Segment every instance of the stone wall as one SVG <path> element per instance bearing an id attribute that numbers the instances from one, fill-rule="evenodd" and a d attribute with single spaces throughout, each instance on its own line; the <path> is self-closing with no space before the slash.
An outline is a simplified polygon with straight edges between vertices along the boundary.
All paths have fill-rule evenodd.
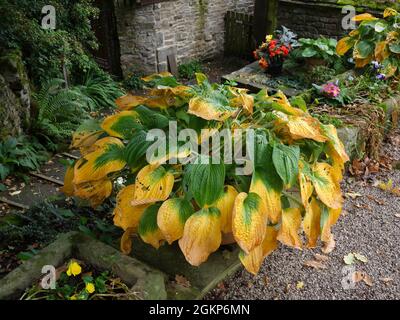
<path id="1" fill-rule="evenodd" d="M 254 8 L 254 0 L 171 0 L 155 4 L 143 6 L 121 4 L 117 0 L 116 9 L 117 25 L 121 49 L 121 65 L 125 76 L 132 72 L 138 72 L 148 73 L 164 71 L 167 69 L 167 55 L 175 52 L 178 63 L 186 62 L 195 59 L 207 59 L 222 54 L 224 46 L 224 18 L 227 11 L 232 10 L 247 13 L 252 13 Z"/>

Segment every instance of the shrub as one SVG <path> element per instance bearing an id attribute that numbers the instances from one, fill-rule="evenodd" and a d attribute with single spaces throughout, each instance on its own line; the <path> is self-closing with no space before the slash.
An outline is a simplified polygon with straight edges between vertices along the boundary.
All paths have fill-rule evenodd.
<path id="1" fill-rule="evenodd" d="M 64 193 L 88 200 L 94 208 L 111 196 L 113 189 L 118 193 L 114 212 L 114 223 L 125 231 L 121 240 L 121 250 L 128 254 L 131 250 L 131 237 L 135 232 L 147 243 L 157 248 L 166 241 L 170 244 L 177 241 L 188 262 L 196 267 L 207 260 L 210 254 L 219 248 L 224 238 L 232 236 L 241 248 L 240 259 L 248 271 L 257 273 L 264 258 L 277 247 L 278 242 L 297 248 L 303 247 L 300 234 L 301 224 L 308 239 L 307 247 L 315 247 L 319 236 L 326 244 L 332 240 L 331 227 L 339 217 L 343 202 L 339 183 L 348 157 L 333 125 L 323 125 L 304 110 L 293 107 L 282 92 L 270 97 L 265 90 L 251 96 L 245 90 L 225 85 L 211 84 L 203 74 L 197 74 L 197 86 L 183 86 L 170 75 L 164 74 L 143 78 L 156 86 L 145 96 L 124 96 L 116 101 L 121 111 L 104 119 L 101 129 L 97 127 L 82 129 L 74 135 L 73 147 L 80 149 L 82 156 L 66 173 Z M 175 164 L 169 159 L 209 159 L 209 152 L 196 153 L 195 149 L 176 143 L 170 121 L 175 121 L 179 131 L 191 128 L 202 135 L 195 140 L 195 148 L 214 137 L 215 131 L 201 131 L 201 129 L 226 129 L 231 132 L 236 129 L 254 130 L 254 143 L 240 135 L 238 139 L 256 152 L 245 161 L 255 170 L 244 171 L 244 176 L 236 171 L 243 166 L 237 163 L 225 164 L 225 160 L 216 163 L 182 162 Z M 153 144 L 146 139 L 150 130 L 155 128 L 165 132 L 165 137 L 160 139 L 169 147 L 155 153 L 149 152 Z M 213 152 L 224 160 L 226 145 Z"/>
<path id="2" fill-rule="evenodd" d="M 356 68 L 363 68 L 375 60 L 383 65 L 383 73 L 385 77 L 391 77 L 397 73 L 399 66 L 400 42 L 400 35 L 398 31 L 398 22 L 400 15 L 395 9 L 387 8 L 384 13 L 383 19 L 379 19 L 368 13 L 361 14 L 354 17 L 354 21 L 361 22 L 358 28 L 349 33 L 349 35 L 339 41 L 337 45 L 337 54 L 344 55 L 353 48 L 352 53 Z"/>
<path id="3" fill-rule="evenodd" d="M 194 60 L 187 63 L 181 64 L 180 64 L 178 68 L 179 76 L 184 79 L 194 79 L 196 73 L 202 72 L 202 66 L 199 60 Z"/>
<path id="4" fill-rule="evenodd" d="M 9 137 L 0 142 L 0 180 L 4 180 L 9 174 L 23 174 L 28 171 L 33 170 L 37 170 L 40 166 L 41 163 L 47 160 L 48 156 L 43 146 L 36 141 L 25 136 L 21 136 L 17 138 Z"/>

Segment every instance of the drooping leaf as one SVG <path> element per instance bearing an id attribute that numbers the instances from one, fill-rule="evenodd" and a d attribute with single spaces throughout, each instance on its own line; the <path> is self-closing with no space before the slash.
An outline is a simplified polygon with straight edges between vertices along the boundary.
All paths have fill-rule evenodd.
<path id="1" fill-rule="evenodd" d="M 302 219 L 301 217 L 301 213 L 299 208 L 288 208 L 283 210 L 282 215 L 282 220 L 281 227 L 278 233 L 277 239 L 284 244 L 296 248 L 301 249 L 302 245 L 302 242 L 299 235 L 299 230 L 301 226 Z"/>
<path id="2" fill-rule="evenodd" d="M 342 207 L 343 203 L 343 199 L 340 188 L 339 183 L 335 181 L 333 173 L 332 174 L 333 168 L 328 163 L 324 163 L 318 162 L 313 167 L 313 174 L 311 178 L 317 194 L 320 200 L 326 205 L 330 208 L 334 209 L 338 209 Z"/>
<path id="3" fill-rule="evenodd" d="M 355 43 L 355 39 L 351 37 L 346 37 L 344 38 L 343 38 L 339 41 L 338 42 L 336 49 L 337 54 L 342 56 L 343 55 L 344 55 L 353 47 Z"/>
<path id="4" fill-rule="evenodd" d="M 162 204 L 158 212 L 157 223 L 163 235 L 169 244 L 179 239 L 183 236 L 184 228 L 185 224 L 187 220 L 194 212 L 192 205 L 187 200 L 179 198 L 174 198 L 166 201 Z"/>
<path id="5" fill-rule="evenodd" d="M 366 13 L 362 13 L 364 14 L 360 14 L 353 17 L 352 20 L 356 22 L 369 21 L 373 20 L 377 20 L 379 18 L 374 17 L 372 14 Z"/>
<path id="6" fill-rule="evenodd" d="M 268 98 L 267 100 L 272 102 L 272 107 L 273 109 L 284 113 L 284 114 L 296 116 L 301 116 L 305 115 L 305 112 L 300 109 L 292 107 L 290 103 L 290 102 L 282 91 L 278 91 L 274 96 Z"/>
<path id="7" fill-rule="evenodd" d="M 236 197 L 237 197 L 238 193 L 236 189 L 232 186 L 226 185 L 223 192 L 220 196 L 211 206 L 216 208 L 220 210 L 221 216 L 221 231 L 226 234 L 232 233 L 232 221 L 233 209 Z"/>
<path id="8" fill-rule="evenodd" d="M 111 195 L 112 191 L 112 182 L 106 178 L 100 180 L 92 181 L 88 181 L 78 184 L 74 184 L 74 195 L 82 199 L 88 200 L 93 208 L 95 208 L 101 204 Z"/>
<path id="9" fill-rule="evenodd" d="M 284 183 L 285 185 L 292 186 L 295 182 L 297 178 L 298 174 L 298 166 L 300 155 L 300 148 L 297 146 L 288 146 L 281 144 L 277 144 L 273 149 L 273 153 L 272 157 L 273 161 L 276 171 Z"/>
<path id="10" fill-rule="evenodd" d="M 138 233 L 143 241 L 151 245 L 155 248 L 158 249 L 162 243 L 164 239 L 164 237 L 161 231 L 158 226 L 157 221 L 157 217 L 160 206 L 159 204 L 154 204 L 145 209 L 140 220 L 138 228 Z"/>
<path id="11" fill-rule="evenodd" d="M 72 166 L 68 166 L 64 178 L 64 186 L 60 189 L 61 193 L 62 191 L 66 196 L 71 197 L 74 195 L 74 187 L 73 183 L 74 175 L 74 167 Z"/>
<path id="12" fill-rule="evenodd" d="M 132 238 L 131 238 L 134 233 L 134 230 L 132 229 L 127 229 L 123 234 L 120 241 L 120 249 L 122 253 L 128 255 L 131 253 L 132 249 Z"/>
<path id="13" fill-rule="evenodd" d="M 225 175 L 225 166 L 222 162 L 222 164 L 193 164 L 188 166 L 188 172 L 189 190 L 193 196 L 200 207 L 213 204 L 219 198 L 222 193 L 224 189 Z"/>
<path id="14" fill-rule="evenodd" d="M 287 119 L 281 119 L 286 125 L 291 136 L 293 140 L 310 139 L 319 142 L 324 142 L 328 140 L 323 133 L 320 124 L 318 120 L 310 116 L 305 117 L 289 116 L 288 115 Z"/>
<path id="15" fill-rule="evenodd" d="M 124 110 L 131 110 L 136 107 L 140 105 L 143 105 L 147 100 L 147 98 L 146 97 L 136 96 L 129 94 L 127 95 L 125 95 L 117 99 L 115 102 L 119 109 Z"/>
<path id="16" fill-rule="evenodd" d="M 174 175 L 161 166 L 157 166 L 149 165 L 140 170 L 136 178 L 135 185 L 135 190 L 134 197 L 132 201 L 132 206 L 141 205 L 161 201 L 165 201 L 169 196 L 172 190 L 174 183 Z"/>
<path id="17" fill-rule="evenodd" d="M 116 198 L 116 206 L 114 210 L 114 216 L 113 220 L 115 225 L 122 228 L 124 230 L 133 229 L 133 231 L 136 231 L 139 224 L 139 222 L 144 211 L 149 205 L 141 205 L 135 206 L 131 204 L 134 198 L 135 190 L 135 185 L 130 185 L 123 188 L 118 194 Z"/>
<path id="18" fill-rule="evenodd" d="M 235 111 L 235 108 L 230 107 L 228 101 L 223 99 L 219 97 L 195 97 L 190 100 L 189 105 L 188 113 L 195 115 L 206 120 L 211 120 L 224 121 L 228 118 L 232 116 Z"/>
<path id="19" fill-rule="evenodd" d="M 315 248 L 319 237 L 321 232 L 320 224 L 321 216 L 321 209 L 315 197 L 313 197 L 310 203 L 305 208 L 306 213 L 305 214 L 303 222 L 303 228 L 306 235 L 308 239 L 308 245 L 306 245 L 310 248 Z"/>
<path id="20" fill-rule="evenodd" d="M 221 234 L 220 213 L 218 209 L 210 207 L 211 208 L 206 208 L 199 211 L 190 216 L 185 225 L 183 237 L 179 241 L 179 245 L 187 261 L 194 266 L 198 266 L 207 260 L 210 254 L 216 251 L 220 246 L 222 239 Z"/>
<path id="21" fill-rule="evenodd" d="M 233 213 L 233 223 L 232 228 L 234 237 L 238 244 L 245 253 L 248 253 L 261 244 L 265 236 L 267 221 L 267 213 L 262 200 L 258 194 L 254 193 L 240 193 L 236 198 Z"/>

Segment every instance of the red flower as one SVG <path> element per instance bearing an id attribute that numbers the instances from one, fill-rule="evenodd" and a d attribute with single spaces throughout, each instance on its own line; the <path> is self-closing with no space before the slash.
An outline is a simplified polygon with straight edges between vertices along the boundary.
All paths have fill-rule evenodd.
<path id="1" fill-rule="evenodd" d="M 264 69 L 267 69 L 268 67 L 268 62 L 263 58 L 261 58 L 259 62 L 260 67 Z"/>

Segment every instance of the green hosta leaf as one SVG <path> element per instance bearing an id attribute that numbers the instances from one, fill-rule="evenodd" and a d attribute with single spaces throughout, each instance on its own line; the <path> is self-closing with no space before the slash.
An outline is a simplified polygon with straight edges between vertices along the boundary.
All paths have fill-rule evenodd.
<path id="1" fill-rule="evenodd" d="M 136 168 L 140 161 L 144 156 L 149 147 L 154 143 L 150 141 L 146 141 L 146 132 L 141 130 L 134 134 L 132 138 L 124 150 L 124 158 L 130 168 Z"/>
<path id="2" fill-rule="evenodd" d="M 4 180 L 7 177 L 10 172 L 10 168 L 7 166 L 3 164 L 0 164 L 0 180 Z"/>
<path id="3" fill-rule="evenodd" d="M 314 56 L 317 55 L 318 52 L 315 49 L 311 48 L 306 48 L 302 53 L 302 57 L 309 58 Z"/>
<path id="4" fill-rule="evenodd" d="M 139 116 L 140 121 L 147 129 L 151 129 L 155 128 L 162 129 L 168 126 L 169 124 L 169 119 L 165 116 L 159 112 L 150 109 L 144 106 L 139 106 L 135 108 L 135 110 Z"/>
<path id="5" fill-rule="evenodd" d="M 188 179 L 189 179 L 188 183 L 189 191 L 193 196 L 196 201 L 200 207 L 204 207 L 206 205 L 210 205 L 216 201 L 220 196 L 224 189 L 225 175 L 225 164 L 193 164 L 189 166 L 188 172 L 189 176 Z"/>
<path id="6" fill-rule="evenodd" d="M 292 106 L 300 109 L 305 112 L 307 112 L 307 106 L 305 101 L 302 97 L 298 96 L 294 97 L 293 96 L 290 100 L 290 102 Z"/>
<path id="7" fill-rule="evenodd" d="M 298 173 L 298 164 L 300 156 L 300 150 L 298 146 L 288 146 L 281 144 L 279 144 L 274 147 L 273 152 L 272 159 L 273 157 L 273 163 L 278 174 L 283 181 L 285 185 L 292 186 L 297 179 Z"/>
<path id="8" fill-rule="evenodd" d="M 386 29 L 387 28 L 387 24 L 383 22 L 377 22 L 375 25 L 375 31 L 379 33 L 380 33 Z"/>
<path id="9" fill-rule="evenodd" d="M 366 41 L 362 40 L 364 41 L 359 41 L 356 45 L 356 49 L 357 49 L 360 56 L 358 57 L 363 59 L 369 57 L 374 51 L 375 47 L 373 42 Z"/>
<path id="10" fill-rule="evenodd" d="M 393 43 L 389 45 L 389 47 L 390 51 L 396 54 L 400 54 L 400 43 Z"/>

